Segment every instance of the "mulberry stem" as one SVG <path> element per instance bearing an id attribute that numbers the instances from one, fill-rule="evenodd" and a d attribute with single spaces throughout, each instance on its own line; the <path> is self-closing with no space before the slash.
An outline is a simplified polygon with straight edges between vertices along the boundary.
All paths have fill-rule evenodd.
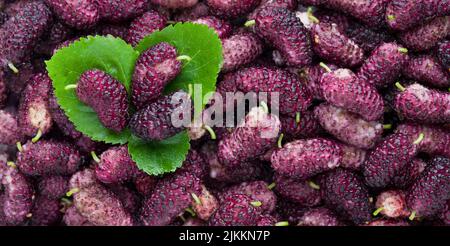
<path id="1" fill-rule="evenodd" d="M 399 48 L 398 51 L 402 53 L 407 54 L 408 53 L 408 49 L 406 48 Z"/>
<path id="2" fill-rule="evenodd" d="M 274 187 L 275 189 L 276 184 L 274 181 L 273 183 L 272 183 L 266 187 L 269 188 L 267 189 L 272 190 Z"/>
<path id="3" fill-rule="evenodd" d="M 319 19 L 317 18 L 313 15 L 313 11 L 312 7 L 308 7 L 307 12 L 308 19 L 312 22 L 316 24 L 320 23 Z"/>
<path id="4" fill-rule="evenodd" d="M 392 124 L 385 124 L 384 126 L 383 124 L 383 129 L 387 130 L 392 129 Z"/>
<path id="5" fill-rule="evenodd" d="M 381 207 L 377 209 L 373 212 L 373 216 L 377 216 L 380 212 L 384 210 L 384 207 Z"/>
<path id="6" fill-rule="evenodd" d="M 93 159 L 96 163 L 100 163 L 101 160 L 99 158 L 94 151 L 91 151 L 91 155 Z"/>
<path id="7" fill-rule="evenodd" d="M 283 137 L 284 139 L 284 134 L 280 134 L 280 136 L 279 136 L 277 144 L 278 148 L 282 149 L 281 148 L 283 147 L 282 143 Z"/>
<path id="8" fill-rule="evenodd" d="M 79 192 L 81 190 L 78 188 L 74 188 L 70 190 L 66 193 L 67 198 L 68 197 L 70 197 L 74 194 Z"/>
<path id="9" fill-rule="evenodd" d="M 185 61 L 189 62 L 193 59 L 189 56 L 185 55 L 180 55 L 182 56 L 178 56 L 176 59 L 176 60 L 181 61 Z"/>
<path id="10" fill-rule="evenodd" d="M 254 201 L 250 202 L 251 205 L 255 207 L 261 207 L 262 206 L 262 202 L 260 201 Z"/>
<path id="11" fill-rule="evenodd" d="M 39 141 L 39 140 L 42 136 L 42 131 L 43 130 L 39 129 L 36 135 L 34 135 L 36 136 L 32 138 L 32 143 L 35 143 Z"/>
<path id="12" fill-rule="evenodd" d="M 424 133 L 420 133 L 419 137 L 413 142 L 415 145 L 420 144 L 423 140 L 425 136 L 425 134 Z"/>
<path id="13" fill-rule="evenodd" d="M 287 221 L 282 221 L 275 223 L 275 226 L 289 226 L 289 222 Z"/>
<path id="14" fill-rule="evenodd" d="M 7 64 L 10 69 L 16 74 L 20 73 L 19 72 L 19 71 L 15 66 L 13 63 L 9 63 Z"/>
<path id="15" fill-rule="evenodd" d="M 389 21 L 392 21 L 396 19 L 397 18 L 393 15 L 388 15 L 387 18 Z"/>
<path id="16" fill-rule="evenodd" d="M 409 220 L 413 221 L 416 216 L 416 211 L 413 211 L 409 217 Z"/>
<path id="17" fill-rule="evenodd" d="M 402 86 L 403 85 L 399 82 L 398 82 L 396 83 L 395 84 L 395 85 L 399 90 L 403 92 L 404 90 L 405 92 L 406 88 Z"/>
<path id="18" fill-rule="evenodd" d="M 190 215 L 191 213 L 191 216 L 195 217 L 196 215 L 196 213 L 190 208 L 186 208 L 185 211 L 189 213 Z"/>
<path id="19" fill-rule="evenodd" d="M 245 22 L 244 26 L 247 27 L 251 27 L 255 25 L 256 23 L 256 21 L 254 20 L 250 20 L 246 22 Z"/>
<path id="20" fill-rule="evenodd" d="M 323 68 L 329 73 L 333 71 L 325 64 L 326 63 L 321 62 L 318 64 Z"/>
<path id="21" fill-rule="evenodd" d="M 191 193 L 191 195 L 194 200 L 196 204 L 201 205 L 202 203 L 198 196 L 194 193 Z"/>
<path id="22" fill-rule="evenodd" d="M 69 90 L 76 89 L 77 88 L 77 84 L 70 84 L 64 87 L 65 90 Z"/>
<path id="23" fill-rule="evenodd" d="M 19 152 L 23 152 L 23 148 L 21 143 L 19 140 L 16 144 L 16 146 Z"/>
<path id="24" fill-rule="evenodd" d="M 310 187 L 316 190 L 320 190 L 320 186 L 315 183 L 316 182 L 310 181 L 308 183 Z"/>
<path id="25" fill-rule="evenodd" d="M 296 118 L 295 119 L 297 124 L 299 124 L 301 119 L 301 113 L 299 112 L 296 113 Z"/>
<path id="26" fill-rule="evenodd" d="M 18 168 L 17 167 L 14 162 L 10 161 L 8 163 L 7 161 L 7 166 L 14 168 Z"/>
<path id="27" fill-rule="evenodd" d="M 210 135 L 212 140 L 216 140 L 217 138 L 217 137 L 214 131 L 210 126 L 206 125 L 204 125 L 203 128 L 208 131 Z"/>

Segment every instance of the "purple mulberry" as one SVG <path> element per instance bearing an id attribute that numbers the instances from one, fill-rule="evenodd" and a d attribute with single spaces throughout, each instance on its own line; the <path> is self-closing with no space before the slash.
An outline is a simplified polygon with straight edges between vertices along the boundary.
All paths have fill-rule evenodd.
<path id="1" fill-rule="evenodd" d="M 38 196 L 33 202 L 33 207 L 31 211 L 31 226 L 53 226 L 58 225 L 62 218 L 61 207 L 59 200 L 55 199 L 50 199 L 44 196 Z"/>
<path id="2" fill-rule="evenodd" d="M 231 167 L 238 166 L 240 163 L 256 157 L 263 154 L 273 146 L 274 146 L 277 141 L 280 130 L 281 124 L 278 118 L 264 111 L 263 107 L 257 107 L 252 109 L 241 124 L 230 134 L 219 142 L 218 149 L 218 157 L 220 162 L 231 168 Z"/>
<path id="3" fill-rule="evenodd" d="M 320 207 L 318 208 L 314 208 L 307 211 L 304 214 L 300 219 L 298 225 L 299 226 L 342 226 L 343 224 L 335 214 L 330 210 L 324 207 Z"/>
<path id="4" fill-rule="evenodd" d="M 316 54 L 327 61 L 348 67 L 354 67 L 360 65 L 364 60 L 364 51 L 352 40 L 346 36 L 346 34 L 339 30 L 338 26 L 334 23 L 320 22 L 319 24 L 315 24 L 312 28 L 311 33 L 311 37 L 313 41 L 313 48 Z"/>
<path id="5" fill-rule="evenodd" d="M 224 196 L 226 197 L 232 194 L 243 194 L 249 196 L 253 201 L 257 201 L 261 202 L 260 210 L 264 213 L 272 213 L 275 209 L 277 198 L 273 191 L 268 188 L 269 184 L 263 181 L 254 181 L 252 182 L 244 182 L 238 185 L 233 186 L 229 188 L 224 191 Z"/>
<path id="6" fill-rule="evenodd" d="M 131 158 L 128 152 L 127 146 L 122 146 L 118 147 L 113 147 L 102 153 L 100 157 L 100 162 L 96 165 L 95 170 L 96 176 L 98 180 L 104 183 L 119 183 L 130 180 L 137 175 L 139 171 L 135 162 Z"/>
<path id="7" fill-rule="evenodd" d="M 104 20 L 112 22 L 118 22 L 133 18 L 142 14 L 146 9 L 148 4 L 148 0 L 93 0 L 97 4 L 100 16 Z"/>
<path id="8" fill-rule="evenodd" d="M 130 121 L 130 128 L 135 135 L 146 140 L 163 140 L 173 136 L 180 132 L 185 128 L 182 126 L 174 127 L 172 120 L 172 114 L 176 113 L 175 110 L 180 114 L 181 118 L 177 116 L 177 120 L 186 121 L 186 115 L 190 109 L 190 98 L 188 94 L 184 92 L 177 92 L 162 97 L 155 102 L 148 105 L 133 115 L 132 119 Z"/>
<path id="9" fill-rule="evenodd" d="M 385 19 L 384 21 L 387 4 L 391 1 L 389 0 L 368 0 L 363 1 L 343 0 L 325 0 L 323 4 L 324 6 L 332 9 L 337 10 L 354 17 L 367 25 L 375 27 L 379 27 L 385 24 Z"/>
<path id="10" fill-rule="evenodd" d="M 259 209 L 250 204 L 255 201 L 248 196 L 243 194 L 232 194 L 225 197 L 219 208 L 209 221 L 209 226 L 255 226 L 260 215 Z"/>
<path id="11" fill-rule="evenodd" d="M 340 163 L 342 159 L 342 149 L 338 144 L 330 140 L 319 138 L 314 139 L 298 140 L 287 144 L 282 148 L 274 151 L 271 157 L 272 168 L 278 173 L 285 176 L 296 179 L 306 179 L 326 171 L 336 168 Z"/>
<path id="12" fill-rule="evenodd" d="M 345 69 L 338 69 L 338 70 L 325 74 L 321 80 L 321 86 L 325 100 L 334 105 L 345 109 L 351 112 L 356 113 L 362 116 L 362 118 L 368 121 L 374 121 L 380 119 L 384 112 L 384 102 L 382 97 L 374 87 L 356 76 L 351 70 Z"/>
<path id="13" fill-rule="evenodd" d="M 409 120 L 424 123 L 446 123 L 450 122 L 450 93 L 429 89 L 419 84 L 416 83 L 401 89 L 403 91 L 397 94 L 394 100 L 394 107 L 398 114 Z"/>
<path id="14" fill-rule="evenodd" d="M 255 18 L 256 24 L 255 26 L 256 32 L 261 38 L 270 42 L 281 54 L 283 58 L 287 63 L 288 66 L 302 67 L 311 64 L 312 60 L 312 52 L 311 41 L 307 30 L 303 25 L 301 21 L 296 17 L 295 13 L 285 8 L 275 7 L 265 7 L 259 11 Z"/>
<path id="15" fill-rule="evenodd" d="M 17 166 L 24 174 L 32 176 L 64 175 L 69 175 L 75 173 L 81 163 L 81 157 L 78 151 L 69 144 L 62 142 L 57 142 L 53 140 L 41 140 L 40 142 L 34 143 L 29 142 L 23 146 L 21 151 L 17 154 Z"/>
<path id="16" fill-rule="evenodd" d="M 150 103 L 153 102 L 161 96 L 165 86 L 181 72 L 182 64 L 177 58 L 177 51 L 174 47 L 167 43 L 163 42 L 145 51 L 138 59 L 132 81 L 132 100 L 134 105 L 139 109 L 141 109 Z"/>
<path id="17" fill-rule="evenodd" d="M 369 153 L 367 160 L 362 167 L 365 180 L 367 185 L 374 188 L 383 188 L 389 185 L 397 174 L 409 164 L 418 152 L 418 145 L 423 135 L 419 135 L 416 137 L 416 141 L 412 140 L 408 135 L 400 134 L 391 135 L 383 141 L 379 143 L 373 151 Z"/>
<path id="18" fill-rule="evenodd" d="M 371 220 L 371 206 L 369 202 L 369 193 L 363 182 L 358 175 L 350 171 L 338 169 L 326 175 L 322 181 L 321 189 L 323 193 L 323 197 L 326 205 L 334 209 L 339 214 L 350 220 L 356 224 L 362 224 Z"/>
<path id="19" fill-rule="evenodd" d="M 275 185 L 275 192 L 282 197 L 299 205 L 299 206 L 312 207 L 316 206 L 320 204 L 322 200 L 320 191 L 315 187 L 315 188 L 311 185 L 311 181 L 301 180 L 292 179 L 292 178 L 276 174 L 274 179 Z"/>
<path id="20" fill-rule="evenodd" d="M 126 41 L 133 46 L 137 46 L 140 41 L 145 37 L 149 35 L 158 30 L 163 29 L 166 25 L 166 21 L 165 17 L 160 14 L 156 11 L 150 10 L 134 20 L 131 24 L 127 36 Z"/>
<path id="21" fill-rule="evenodd" d="M 98 9 L 96 5 L 90 0 L 73 1 L 67 0 L 45 0 L 46 4 L 51 8 L 57 17 L 63 21 L 67 25 L 77 29 L 86 29 L 96 25 L 100 18 Z"/>
<path id="22" fill-rule="evenodd" d="M 242 16 L 248 13 L 257 7 L 261 0 L 225 0 L 227 1 L 219 0 L 206 0 L 206 4 L 209 6 L 210 12 L 217 16 L 224 18 L 232 19 L 237 17 Z"/>
<path id="23" fill-rule="evenodd" d="M 411 58 L 405 68 L 403 72 L 404 76 L 410 79 L 425 83 L 433 87 L 450 87 L 450 75 L 449 71 L 445 70 L 438 61 L 432 56 L 426 55 L 422 55 L 422 56 Z"/>
<path id="24" fill-rule="evenodd" d="M 91 107 L 96 112 L 101 123 L 107 128 L 116 132 L 121 132 L 126 126 L 128 122 L 128 96 L 124 85 L 111 76 L 100 70 L 95 69 L 86 72 L 82 74 L 78 83 L 76 91 L 79 99 L 84 103 Z"/>
<path id="25" fill-rule="evenodd" d="M 232 33 L 233 29 L 231 25 L 228 21 L 219 19 L 219 18 L 212 16 L 204 16 L 192 21 L 193 23 L 207 25 L 209 28 L 214 29 L 220 39 L 225 39 L 229 37 Z"/>
<path id="26" fill-rule="evenodd" d="M 56 200 L 64 196 L 69 190 L 69 178 L 68 178 L 64 176 L 48 176 L 50 177 L 45 177 L 39 182 L 38 186 L 38 190 L 41 196 L 44 196 L 50 199 Z"/>
<path id="27" fill-rule="evenodd" d="M 182 8 L 187 8 L 192 7 L 198 3 L 198 0 L 151 0 L 151 3 L 158 5 L 165 8 L 175 9 Z"/>
<path id="28" fill-rule="evenodd" d="M 401 170 L 396 175 L 392 180 L 391 185 L 394 187 L 402 189 L 410 187 L 414 182 L 420 175 L 424 170 L 427 165 L 427 163 L 422 160 L 418 158 L 414 158 L 406 167 Z"/>
<path id="29" fill-rule="evenodd" d="M 346 30 L 347 36 L 351 39 L 360 47 L 366 52 L 369 53 L 371 52 L 380 45 L 385 42 L 392 42 L 395 38 L 386 31 L 374 30 L 356 22 L 351 22 Z"/>
<path id="30" fill-rule="evenodd" d="M 438 56 L 439 60 L 444 68 L 445 69 L 450 72 L 450 41 L 447 40 L 439 44 L 437 54 L 438 52 Z"/>
<path id="31" fill-rule="evenodd" d="M 20 128 L 19 128 L 16 115 L 13 114 L 5 111 L 4 110 L 0 110 L 0 144 L 13 145 L 17 142 L 21 140 L 21 135 Z"/>
<path id="32" fill-rule="evenodd" d="M 92 226 L 94 225 L 90 222 L 89 222 L 87 218 L 80 214 L 75 206 L 70 206 L 66 211 L 63 217 L 63 221 L 66 226 Z"/>
<path id="33" fill-rule="evenodd" d="M 263 50 L 263 44 L 261 40 L 254 34 L 250 33 L 243 33 L 241 34 L 237 34 L 225 39 L 222 41 L 223 47 L 223 52 L 224 62 L 222 67 L 222 71 L 225 72 L 234 70 L 255 60 L 258 56 L 262 54 Z"/>
<path id="34" fill-rule="evenodd" d="M 280 119 L 282 127 L 281 127 L 283 134 L 289 138 L 297 139 L 304 137 L 311 137 L 315 136 L 321 132 L 322 130 L 317 119 L 311 111 L 307 111 L 304 113 L 298 115 L 301 117 L 297 118 L 282 116 Z"/>
<path id="35" fill-rule="evenodd" d="M 323 95 L 322 90 L 320 86 L 320 82 L 323 75 L 328 72 L 325 68 L 318 64 L 317 65 L 305 67 L 300 73 L 300 77 L 305 79 L 304 83 L 303 83 L 307 89 L 308 92 L 312 95 L 314 99 L 323 100 Z M 338 69 L 338 67 L 334 65 L 330 64 L 326 65 L 333 71 Z"/>
<path id="36" fill-rule="evenodd" d="M 402 71 L 408 60 L 407 49 L 404 48 L 394 43 L 383 43 L 375 49 L 371 55 L 364 63 L 357 74 L 359 78 L 378 88 L 382 88 L 387 86 L 393 84 L 400 75 Z"/>
<path id="37" fill-rule="evenodd" d="M 325 103 L 315 107 L 314 112 L 315 116 L 322 127 L 331 134 L 341 141 L 359 148 L 366 149 L 370 149 L 381 139 L 383 132 L 383 125 L 375 121 L 367 121 L 361 118 L 357 114 L 349 112 L 341 108 Z"/>
<path id="38" fill-rule="evenodd" d="M 421 175 L 407 192 L 407 196 L 406 198 L 408 207 L 412 212 L 410 219 L 414 219 L 415 216 L 422 218 L 432 217 L 444 209 L 446 205 L 446 201 L 450 199 L 450 159 L 439 157 L 435 157 Z"/>

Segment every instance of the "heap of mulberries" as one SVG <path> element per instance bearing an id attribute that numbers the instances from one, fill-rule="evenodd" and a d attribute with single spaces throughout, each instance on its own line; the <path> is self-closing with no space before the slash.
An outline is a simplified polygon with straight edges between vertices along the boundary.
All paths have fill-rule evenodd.
<path id="1" fill-rule="evenodd" d="M 327 174 L 321 182 L 321 189 L 323 193 L 323 198 L 326 205 L 332 208 L 342 216 L 344 216 L 356 224 L 361 224 L 370 221 L 371 217 L 371 206 L 369 202 L 369 193 L 362 180 L 358 175 L 350 171 L 338 169 Z"/>
<path id="2" fill-rule="evenodd" d="M 96 112 L 101 123 L 107 128 L 116 132 L 121 132 L 126 126 L 128 122 L 128 97 L 127 92 L 123 84 L 111 76 L 100 70 L 91 70 L 82 74 L 78 83 L 76 91 L 79 99 L 91 107 Z"/>
<path id="3" fill-rule="evenodd" d="M 146 140 L 163 140 L 173 136 L 185 129 L 184 126 L 174 126 L 172 122 L 172 116 L 176 109 L 179 115 L 180 116 L 175 119 L 184 122 L 191 120 L 186 117 L 191 109 L 190 96 L 184 92 L 180 91 L 161 97 L 155 102 L 151 103 L 139 111 L 134 114 L 130 121 L 130 128 L 135 135 Z"/>
<path id="4" fill-rule="evenodd" d="M 81 157 L 78 151 L 74 147 L 67 143 L 63 142 L 59 142 L 52 140 L 42 140 L 36 143 L 29 142 L 22 146 L 22 150 L 17 155 L 17 162 L 16 164 L 20 171 L 27 175 L 34 176 L 63 175 L 70 175 L 77 171 L 78 168 L 81 163 Z"/>
<path id="5" fill-rule="evenodd" d="M 255 26 L 256 32 L 261 38 L 269 41 L 281 54 L 283 58 L 289 66 L 304 67 L 302 66 L 309 65 L 312 61 L 312 56 L 311 41 L 307 30 L 299 19 L 296 18 L 295 13 L 285 8 L 279 7 L 265 7 L 256 14 L 255 21 Z"/>
<path id="6" fill-rule="evenodd" d="M 254 107 L 245 118 L 244 122 L 231 133 L 219 142 L 218 149 L 218 154 L 219 161 L 227 166 L 232 167 L 238 166 L 242 162 L 256 157 L 263 154 L 276 144 L 280 130 L 281 124 L 277 117 L 268 113 L 261 107 Z"/>
<path id="7" fill-rule="evenodd" d="M 165 86 L 181 72 L 182 64 L 177 58 L 177 51 L 174 47 L 167 43 L 164 42 L 154 46 L 143 53 L 139 58 L 133 75 L 132 86 L 132 101 L 135 106 L 140 109 L 155 101 L 161 96 Z"/>
<path id="8" fill-rule="evenodd" d="M 416 181 L 407 192 L 407 197 L 406 197 L 408 208 L 413 212 L 409 219 L 414 219 L 415 216 L 422 218 L 428 218 L 433 216 L 440 212 L 445 208 L 447 199 L 450 199 L 450 159 L 439 157 L 435 157 Z"/>
<path id="9" fill-rule="evenodd" d="M 280 149 L 274 151 L 271 157 L 272 166 L 275 172 L 288 177 L 298 179 L 306 179 L 326 171 L 333 169 L 339 165 L 342 159 L 342 149 L 337 143 L 331 140 L 320 138 L 315 139 L 299 140 L 288 143 Z"/>

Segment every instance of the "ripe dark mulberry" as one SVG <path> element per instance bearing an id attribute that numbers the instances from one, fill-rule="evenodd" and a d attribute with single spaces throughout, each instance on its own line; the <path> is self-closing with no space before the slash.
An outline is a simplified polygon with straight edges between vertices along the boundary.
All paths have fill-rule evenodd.
<path id="1" fill-rule="evenodd" d="M 378 144 L 374 150 L 370 152 L 367 160 L 363 166 L 363 172 L 365 179 L 367 185 L 374 188 L 383 188 L 389 185 L 397 174 L 409 164 L 418 152 L 418 143 L 411 139 L 410 136 L 402 134 L 393 134 Z M 416 138 L 420 140 L 419 135 Z"/>
<path id="2" fill-rule="evenodd" d="M 340 166 L 347 169 L 354 171 L 358 171 L 362 168 L 361 167 L 365 161 L 367 156 L 367 152 L 365 150 L 359 149 L 355 147 L 344 144 L 340 144 L 343 151 L 343 155 L 342 160 Z"/>
<path id="3" fill-rule="evenodd" d="M 327 206 L 332 208 L 339 214 L 350 220 L 356 224 L 361 224 L 370 221 L 371 217 L 371 206 L 369 202 L 369 193 L 363 182 L 358 175 L 350 171 L 338 169 L 325 176 L 321 183 L 321 189 L 323 193 L 323 198 Z"/>
<path id="4" fill-rule="evenodd" d="M 63 21 L 67 25 L 77 29 L 87 29 L 97 24 L 100 18 L 98 9 L 94 2 L 90 0 L 73 1 L 63 0 L 45 0 L 46 4 L 51 8 L 57 17 Z"/>
<path id="5" fill-rule="evenodd" d="M 394 107 L 398 114 L 412 121 L 424 123 L 446 123 L 450 122 L 450 93 L 429 89 L 419 84 L 416 83 L 409 86 L 403 91 L 397 94 L 394 100 Z"/>
<path id="6" fill-rule="evenodd" d="M 209 221 L 209 226 L 252 226 L 256 225 L 258 217 L 260 216 L 260 212 L 258 208 L 255 207 L 250 203 L 255 201 L 248 196 L 243 194 L 231 194 L 224 199 L 219 208 Z"/>
<path id="7" fill-rule="evenodd" d="M 20 129 L 23 135 L 30 137 L 35 136 L 39 131 L 43 134 L 48 133 L 52 127 L 53 123 L 49 107 L 49 98 L 52 87 L 51 79 L 45 74 L 36 74 L 23 90 L 19 106 L 18 121 Z"/>
<path id="8" fill-rule="evenodd" d="M 378 88 L 381 88 L 393 84 L 398 77 L 400 76 L 402 71 L 408 60 L 407 50 L 400 46 L 395 43 L 383 43 L 375 49 L 371 55 L 364 63 L 357 74 L 359 78 Z"/>
<path id="9" fill-rule="evenodd" d="M 176 119 L 184 122 L 187 120 L 186 115 L 191 109 L 189 94 L 180 91 L 180 92 L 173 93 L 162 97 L 155 102 L 148 105 L 136 113 L 135 114 L 130 121 L 130 128 L 135 135 L 146 140 L 163 140 L 173 136 L 182 131 L 185 127 L 181 126 L 177 127 L 173 125 L 171 117 L 173 113 L 177 113 L 182 117 L 177 117 Z"/>
<path id="10" fill-rule="evenodd" d="M 133 18 L 143 13 L 146 9 L 148 4 L 148 0 L 94 0 L 98 7 L 99 12 L 101 19 L 111 22 L 118 22 Z"/>
<path id="11" fill-rule="evenodd" d="M 414 182 L 420 175 L 424 170 L 427 165 L 427 163 L 421 159 L 417 158 L 414 158 L 408 165 L 399 172 L 396 175 L 392 180 L 391 184 L 392 186 L 397 188 L 404 189 L 410 187 Z"/>
<path id="12" fill-rule="evenodd" d="M 320 82 L 323 75 L 323 74 L 327 73 L 326 69 L 318 64 L 317 65 L 305 67 L 300 73 L 300 77 L 305 79 L 304 83 L 303 83 L 307 89 L 308 92 L 312 95 L 314 99 L 323 100 L 323 95 L 322 90 L 320 86 Z M 338 69 L 338 67 L 332 64 L 328 64 L 327 66 L 333 71 Z"/>
<path id="13" fill-rule="evenodd" d="M 262 39 L 267 40 L 279 51 L 286 62 L 288 66 L 302 67 L 311 64 L 312 60 L 312 49 L 310 37 L 307 29 L 303 25 L 301 21 L 296 17 L 295 13 L 285 8 L 275 7 L 265 7 L 258 12 L 255 19 L 256 23 L 255 28 L 257 33 Z"/>
<path id="14" fill-rule="evenodd" d="M 151 3 L 162 6 L 163 7 L 173 9 L 183 8 L 187 8 L 192 7 L 198 3 L 198 0 L 151 0 Z"/>
<path id="15" fill-rule="evenodd" d="M 225 72 L 234 70 L 255 60 L 258 56 L 262 54 L 263 50 L 263 44 L 261 40 L 254 34 L 250 33 L 240 33 L 232 36 L 222 41 L 224 62 L 222 67 L 222 71 Z"/>
<path id="16" fill-rule="evenodd" d="M 164 28 L 166 24 L 167 19 L 156 11 L 150 10 L 134 20 L 131 24 L 127 36 L 126 41 L 133 46 L 137 46 L 138 43 L 145 37 L 156 31 Z"/>
<path id="17" fill-rule="evenodd" d="M 81 163 L 81 158 L 79 152 L 73 147 L 70 144 L 62 142 L 57 142 L 53 140 L 42 140 L 34 144 L 30 142 L 22 146 L 23 150 L 17 154 L 17 166 L 24 174 L 32 176 L 64 175 L 70 175 L 76 171 Z"/>
<path id="18" fill-rule="evenodd" d="M 444 209 L 446 205 L 446 201 L 450 199 L 450 159 L 439 157 L 435 157 L 421 175 L 407 192 L 407 196 L 406 198 L 408 207 L 417 217 L 424 218 L 432 217 Z"/>
<path id="19" fill-rule="evenodd" d="M 45 177 L 41 180 L 38 185 L 38 190 L 41 196 L 44 196 L 50 199 L 59 199 L 65 195 L 69 190 L 68 186 L 69 178 L 65 176 L 59 176 L 58 175 L 54 176 Z"/>
<path id="20" fill-rule="evenodd" d="M 138 175 L 139 171 L 135 162 L 131 158 L 128 152 L 127 146 L 121 146 L 119 147 L 113 147 L 102 153 L 100 157 L 100 162 L 95 166 L 95 170 L 96 176 L 98 180 L 104 183 L 119 183 L 124 182 L 129 180 Z"/>
<path id="21" fill-rule="evenodd" d="M 351 39 L 360 47 L 366 52 L 369 53 L 371 52 L 380 45 L 385 42 L 391 42 L 395 39 L 388 32 L 379 30 L 374 30 L 364 25 L 362 25 L 356 22 L 351 22 L 346 30 L 347 36 Z"/>
<path id="22" fill-rule="evenodd" d="M 194 6 L 190 8 L 186 8 L 176 13 L 173 19 L 178 22 L 182 22 L 191 21 L 197 19 L 201 17 L 208 16 L 209 14 L 209 8 L 205 3 L 201 2 L 199 2 Z"/>
<path id="23" fill-rule="evenodd" d="M 333 23 L 322 22 L 314 25 L 311 30 L 311 37 L 313 41 L 313 48 L 316 54 L 322 58 L 333 63 L 344 66 L 349 67 L 354 67 L 360 65 L 364 60 L 364 52 L 356 43 L 346 36 L 346 34 L 340 31 L 337 25 Z"/>
<path id="24" fill-rule="evenodd" d="M 17 14 L 7 20 L 0 28 L 0 67 L 5 67 L 24 62 L 29 56 L 37 43 L 51 23 L 51 12 L 45 5 L 45 4 L 39 1 L 35 1 L 31 2 L 28 2 L 22 6 Z"/>
<path id="25" fill-rule="evenodd" d="M 227 1 L 219 0 L 207 0 L 206 3 L 209 7 L 211 13 L 220 17 L 225 18 L 232 19 L 244 15 L 248 13 L 257 7 L 261 0 L 232 0 L 234 1 L 226 0 Z"/>
<path id="26" fill-rule="evenodd" d="M 201 193 L 202 189 L 200 180 L 193 175 L 185 172 L 178 175 L 168 177 L 159 181 L 154 191 L 151 196 L 144 200 L 140 214 L 140 218 L 145 226 L 159 226 L 168 225 L 181 213 L 190 206 L 194 198 L 193 198 L 192 194 L 199 196 Z"/>
<path id="27" fill-rule="evenodd" d="M 4 163 L 0 162 L 0 173 L 1 185 L 4 189 L 4 195 L 5 193 L 3 208 L 3 213 L 5 217 L 6 224 L 11 225 L 19 225 L 23 223 L 27 218 L 27 214 L 29 214 L 32 208 L 32 203 L 33 189 L 31 185 L 27 180 L 24 175 L 21 174 L 17 168 L 9 167 Z"/>
<path id="28" fill-rule="evenodd" d="M 296 75 L 285 70 L 266 67 L 251 67 L 242 69 L 235 73 L 232 77 L 237 88 L 239 90 L 245 93 L 250 92 L 258 93 L 259 92 L 279 92 L 279 109 L 280 113 L 294 117 L 297 113 L 306 111 L 312 102 L 312 97 L 301 83 Z"/>
<path id="29" fill-rule="evenodd" d="M 375 87 L 360 79 L 349 69 L 337 69 L 339 70 L 324 74 L 321 80 L 321 86 L 325 100 L 334 105 L 345 109 L 349 111 L 360 115 L 364 119 L 368 121 L 374 121 L 380 119 L 384 112 L 384 102 L 382 97 L 378 92 Z"/>
<path id="30" fill-rule="evenodd" d="M 161 96 L 165 86 L 181 72 L 182 64 L 177 58 L 177 51 L 174 47 L 167 43 L 163 42 L 145 51 L 139 58 L 133 75 L 132 90 L 132 100 L 134 105 L 139 109 L 141 109 Z"/>
<path id="31" fill-rule="evenodd" d="M 278 7 L 285 8 L 291 11 L 295 11 L 296 10 L 298 5 L 297 0 L 261 0 L 261 2 L 258 7 L 249 14 L 247 18 L 250 20 L 251 20 L 255 19 L 258 12 L 260 10 L 263 8 L 268 7 Z"/>
<path id="32" fill-rule="evenodd" d="M 314 188 L 310 185 L 310 181 L 293 179 L 289 177 L 281 175 L 276 174 L 274 178 L 275 186 L 275 192 L 285 199 L 287 199 L 294 202 L 300 206 L 312 207 L 316 206 L 320 204 L 322 200 L 321 194 L 319 190 Z"/>
<path id="33" fill-rule="evenodd" d="M 317 208 L 313 208 L 305 212 L 303 216 L 301 217 L 299 221 L 298 226 L 342 226 L 343 224 L 335 214 L 330 210 L 324 207 L 321 207 Z"/>
<path id="34" fill-rule="evenodd" d="M 231 133 L 219 142 L 218 149 L 218 155 L 219 161 L 230 168 L 237 166 L 241 163 L 254 158 L 265 153 L 269 149 L 274 146 L 277 141 L 281 126 L 281 124 L 278 118 L 264 111 L 262 107 L 257 107 L 252 109 L 241 124 Z"/>
<path id="35" fill-rule="evenodd" d="M 96 112 L 101 123 L 107 128 L 116 132 L 121 132 L 126 127 L 128 120 L 128 97 L 127 92 L 123 84 L 111 76 L 100 70 L 95 70 L 86 71 L 81 76 L 77 86 L 77 95 L 80 100 L 81 101 L 91 107 Z"/>
<path id="36" fill-rule="evenodd" d="M 322 127 L 329 133 L 341 141 L 359 148 L 366 149 L 371 149 L 382 136 L 383 132 L 383 126 L 381 123 L 374 121 L 367 121 L 361 118 L 356 114 L 330 104 L 324 103 L 314 108 L 314 113 L 316 118 Z"/>
<path id="37" fill-rule="evenodd" d="M 399 38 L 404 45 L 409 48 L 416 51 L 422 51 L 427 50 L 433 48 L 436 44 L 444 39 L 450 34 L 450 16 L 445 16 L 436 18 L 422 25 L 406 31 L 399 34 Z"/>
<path id="38" fill-rule="evenodd" d="M 449 71 L 445 70 L 437 60 L 433 56 L 427 55 L 424 55 L 416 57 L 410 59 L 403 72 L 404 76 L 410 79 L 425 83 L 433 87 L 443 87 L 445 88 L 450 87 L 450 75 Z"/>
<path id="39" fill-rule="evenodd" d="M 314 139 L 298 140 L 287 144 L 282 148 L 274 151 L 271 157 L 272 168 L 278 173 L 285 176 L 296 179 L 306 179 L 326 171 L 336 168 L 342 160 L 342 150 L 338 144 L 330 140 L 319 138 Z"/>

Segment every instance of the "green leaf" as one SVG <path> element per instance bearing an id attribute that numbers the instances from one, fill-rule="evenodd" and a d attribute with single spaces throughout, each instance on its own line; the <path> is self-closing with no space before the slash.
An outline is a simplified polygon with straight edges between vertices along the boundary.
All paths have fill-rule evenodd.
<path id="1" fill-rule="evenodd" d="M 88 106 L 79 101 L 74 90 L 66 90 L 64 87 L 70 84 L 76 84 L 81 74 L 88 70 L 95 69 L 99 69 L 109 74 L 123 83 L 128 91 L 130 90 L 132 75 L 134 71 L 135 63 L 139 55 L 134 49 L 123 40 L 109 36 L 89 36 L 86 38 L 82 38 L 67 47 L 60 49 L 50 60 L 46 62 L 49 75 L 52 80 L 58 102 L 68 117 L 74 124 L 77 130 L 88 136 L 94 140 L 114 144 L 126 144 L 131 135 L 128 129 L 120 133 L 116 133 L 104 127 L 100 122 L 95 112 Z"/>
<path id="2" fill-rule="evenodd" d="M 185 131 L 170 138 L 160 141 L 146 142 L 134 136 L 130 138 L 130 142 L 128 144 L 128 149 L 131 156 L 141 170 L 151 175 L 160 175 L 169 172 L 174 172 L 177 168 L 181 167 L 183 162 L 185 159 L 190 147 L 188 134 Z"/>
<path id="3" fill-rule="evenodd" d="M 208 93 L 215 91 L 217 78 L 223 62 L 222 47 L 221 41 L 214 30 L 205 25 L 187 22 L 185 23 L 179 23 L 167 27 L 148 36 L 141 41 L 136 48 L 141 53 L 153 46 L 162 42 L 166 42 L 176 47 L 179 55 L 186 55 L 192 58 L 190 62 L 185 61 L 183 67 L 182 71 L 175 80 L 170 83 L 166 88 L 166 92 L 172 92 L 180 89 L 189 91 L 188 84 L 202 84 L 202 98 Z M 201 107 L 205 106 L 206 102 L 202 102 Z M 194 97 L 194 102 L 197 100 Z"/>

